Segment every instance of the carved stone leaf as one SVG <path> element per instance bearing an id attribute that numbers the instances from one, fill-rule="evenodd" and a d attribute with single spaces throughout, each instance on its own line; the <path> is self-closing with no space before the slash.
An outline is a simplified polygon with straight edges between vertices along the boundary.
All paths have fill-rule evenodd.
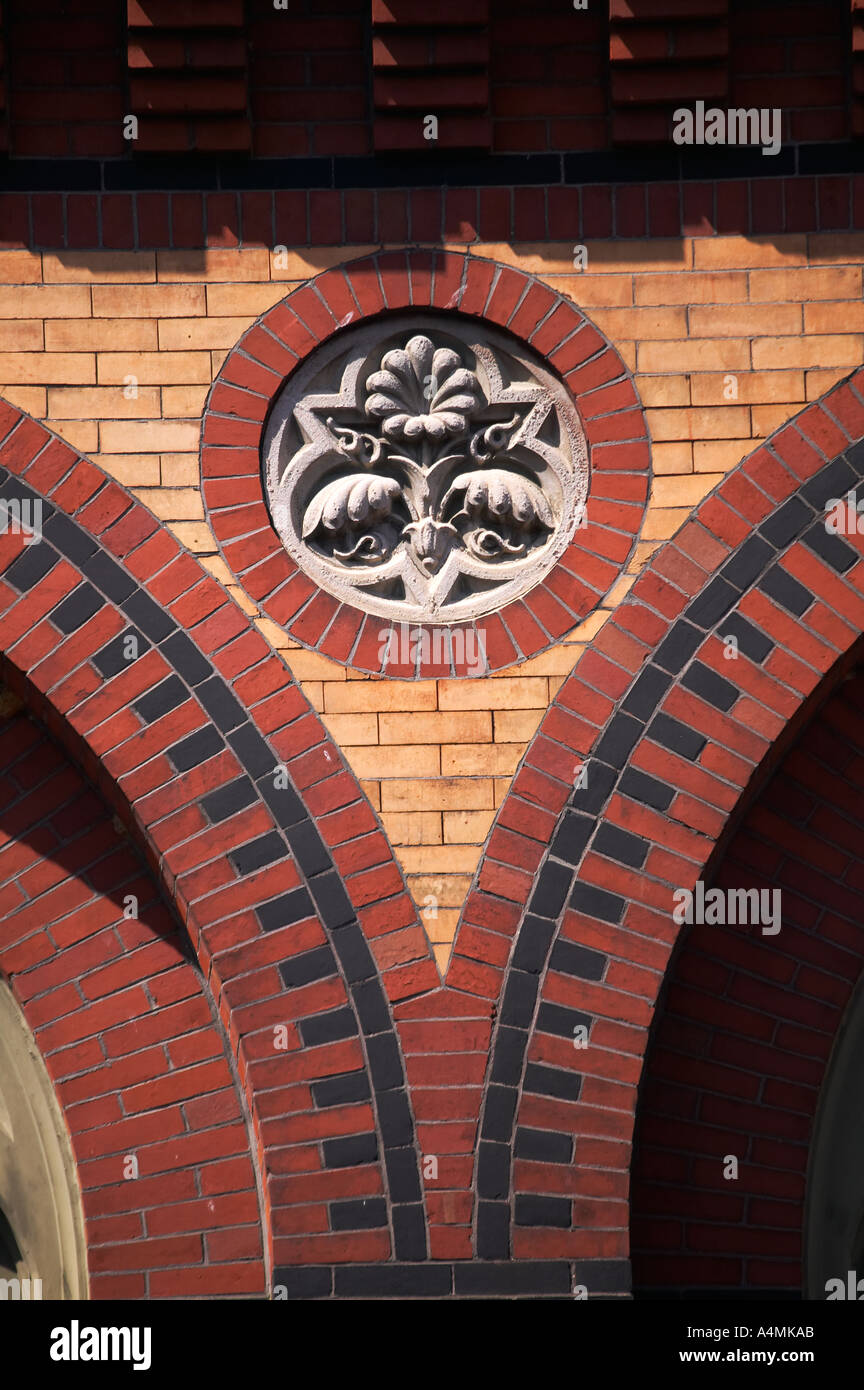
<path id="1" fill-rule="evenodd" d="M 379 520 L 391 514 L 393 501 L 400 494 L 400 486 L 395 480 L 368 473 L 353 473 L 329 483 L 314 497 L 305 514 L 302 533 L 304 539 L 310 536 L 321 526 L 329 532 L 338 533 L 348 527 Z"/>
<path id="2" fill-rule="evenodd" d="M 464 512 L 473 517 L 486 514 L 492 518 L 511 519 L 517 526 L 526 527 L 537 525 L 550 529 L 554 526 L 553 514 L 539 486 L 515 473 L 502 469 L 484 469 L 461 474 L 455 478 L 448 493 L 448 497 L 464 489 Z"/>

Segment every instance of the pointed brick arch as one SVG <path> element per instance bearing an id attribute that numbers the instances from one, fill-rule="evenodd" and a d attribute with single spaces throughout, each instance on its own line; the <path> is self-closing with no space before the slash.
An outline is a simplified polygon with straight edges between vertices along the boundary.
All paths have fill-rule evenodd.
<path id="1" fill-rule="evenodd" d="M 849 669 L 864 621 L 864 537 L 829 537 L 822 518 L 827 499 L 842 496 L 864 476 L 864 373 L 859 372 L 787 424 L 722 481 L 671 541 L 660 550 L 565 683 L 537 731 L 494 825 L 457 933 L 448 983 L 500 1003 L 492 1040 L 491 1080 L 484 1098 L 476 1179 L 478 1252 L 487 1259 L 543 1257 L 583 1263 L 587 1284 L 596 1289 L 627 1289 L 627 1181 L 636 1091 L 651 1015 L 678 930 L 671 920 L 672 893 L 710 872 L 741 815 L 808 715 Z M 573 1029 L 588 1025 L 592 1044 L 585 1053 L 573 1048 Z M 738 661 L 725 660 L 723 635 L 737 637 Z M 574 773 L 587 764 L 587 786 L 574 788 Z"/>
<path id="2" fill-rule="evenodd" d="M 91 1297 L 122 1299 L 185 1295 L 261 1295 L 266 1288 L 262 1222 L 249 1134 L 236 1081 L 206 983 L 193 965 L 185 936 L 143 863 L 102 799 L 37 721 L 20 711 L 0 723 L 0 968 L 22 1007 L 54 1083 L 73 1145 L 84 1213 Z"/>
<path id="3" fill-rule="evenodd" d="M 633 1167 L 631 1229 L 634 1253 L 634 1288 L 643 1295 L 807 1296 L 806 1237 L 809 1163 L 818 1107 L 832 1050 L 864 966 L 864 870 L 861 847 L 864 822 L 864 678 L 860 664 L 813 716 L 741 822 L 711 880 L 722 889 L 742 886 L 780 894 L 782 926 L 776 935 L 731 925 L 693 925 L 686 930 L 670 969 L 648 1052 L 638 1111 Z M 727 1154 L 738 1161 L 734 1181 L 724 1176 Z"/>
<path id="4" fill-rule="evenodd" d="M 0 408 L 0 499 L 42 501 L 42 539 L 35 545 L 9 527 L 0 537 L 0 673 L 81 766 L 131 832 L 186 929 L 227 1031 L 263 1158 L 265 1217 L 273 1264 L 320 1263 L 331 1250 L 338 1259 L 424 1258 L 426 1233 L 413 1118 L 390 1002 L 437 983 L 437 973 L 385 838 L 352 775 L 283 664 L 222 589 L 131 495 L 37 423 L 5 403 Z M 136 658 L 128 661 L 124 643 L 132 635 L 138 643 Z"/>

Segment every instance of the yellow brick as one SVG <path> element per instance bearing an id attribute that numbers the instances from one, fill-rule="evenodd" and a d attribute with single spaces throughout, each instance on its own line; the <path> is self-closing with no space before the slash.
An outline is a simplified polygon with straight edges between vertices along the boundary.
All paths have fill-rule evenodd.
<path id="1" fill-rule="evenodd" d="M 690 514 L 690 507 L 672 509 L 650 508 L 646 514 L 641 537 L 646 540 L 666 540 L 672 537 Z"/>
<path id="2" fill-rule="evenodd" d="M 443 981 L 447 971 L 450 957 L 452 953 L 452 942 L 449 941 L 442 944 L 433 944 L 432 947 L 436 966 L 440 977 Z"/>
<path id="3" fill-rule="evenodd" d="M 492 741 L 492 716 L 488 711 L 451 713 L 439 712 L 421 714 L 384 713 L 379 716 L 380 737 L 383 744 L 395 744 L 468 741 L 473 742 Z"/>
<path id="4" fill-rule="evenodd" d="M 629 566 L 633 571 L 637 571 L 641 570 L 653 554 L 659 549 L 662 542 L 659 540 L 645 541 L 640 540 L 636 545 L 633 556 L 629 562 Z"/>
<path id="5" fill-rule="evenodd" d="M 512 775 L 525 750 L 526 744 L 480 743 L 470 744 L 442 745 L 441 750 L 441 773 L 445 776 L 481 776 Z"/>
<path id="6" fill-rule="evenodd" d="M 847 262 L 860 263 L 864 258 L 864 233 L 860 232 L 850 233 L 814 233 L 809 236 L 808 241 L 809 259 L 811 263 L 828 262 Z"/>
<path id="7" fill-rule="evenodd" d="M 233 582 L 233 575 L 225 562 L 219 557 L 207 557 L 201 563 L 205 569 L 231 592 L 233 597 L 240 587 Z"/>
<path id="8" fill-rule="evenodd" d="M 799 370 L 775 371 L 733 374 L 737 392 L 737 404 L 768 404 L 803 399 L 803 372 Z M 729 383 L 729 374 L 698 373 L 691 376 L 691 392 L 694 405 L 724 404 L 731 401 L 724 393 Z"/>
<path id="9" fill-rule="evenodd" d="M 637 368 L 637 343 L 633 341 L 622 340 L 617 345 L 617 349 L 620 356 L 626 367 L 631 373 L 635 373 Z"/>
<path id="10" fill-rule="evenodd" d="M 571 641 L 572 632 L 552 647 L 535 657 L 497 672 L 495 677 L 523 677 L 557 675 L 569 673 L 583 649 L 583 644 Z"/>
<path id="11" fill-rule="evenodd" d="M 151 282 L 156 279 L 156 260 L 154 252 L 113 251 L 98 252 L 92 251 L 67 251 L 57 254 L 44 253 L 43 258 L 43 278 L 46 283 L 70 284 L 75 283 L 138 283 Z"/>
<path id="12" fill-rule="evenodd" d="M 715 441 L 698 441 L 694 443 L 694 470 L 698 473 L 726 472 L 752 451 L 753 443 L 749 440 Z"/>
<path id="13" fill-rule="evenodd" d="M 568 276 L 546 275 L 541 276 L 556 291 L 566 295 L 578 305 L 588 307 L 623 307 L 633 304 L 633 278 L 630 274 L 616 275 L 611 274 L 595 275 L 587 273 Z"/>
<path id="14" fill-rule="evenodd" d="M 203 412 L 210 386 L 204 385 L 166 386 L 161 387 L 162 413 L 166 418 L 190 418 L 200 416 Z"/>
<path id="15" fill-rule="evenodd" d="M 184 546 L 192 552 L 205 554 L 212 553 L 217 549 L 212 533 L 206 524 L 198 522 L 172 522 L 168 523 L 168 528 Z"/>
<path id="16" fill-rule="evenodd" d="M 496 809 L 502 805 L 509 793 L 511 784 L 510 779 L 498 778 L 495 782 L 495 803 Z M 564 678 L 561 678 L 558 687 L 564 683 Z"/>
<path id="17" fill-rule="evenodd" d="M 846 332 L 859 332 L 864 330 L 864 302 L 859 301 L 854 303 L 845 302 L 840 304 L 827 302 L 804 305 L 804 329 L 807 334 L 830 334 L 840 327 Z"/>
<path id="18" fill-rule="evenodd" d="M 644 308 L 595 309 L 591 317 L 600 330 L 612 339 L 619 340 L 667 339 L 687 336 L 687 310 L 683 307 L 667 308 L 651 307 Z"/>
<path id="19" fill-rule="evenodd" d="M 635 577 L 625 573 L 616 582 L 612 587 L 603 602 L 605 607 L 612 611 L 626 596 L 635 581 Z M 605 618 L 610 615 L 601 611 L 601 615 Z"/>
<path id="20" fill-rule="evenodd" d="M 493 804 L 493 791 L 491 778 L 450 778 L 436 777 L 426 780 L 411 778 L 397 778 L 382 780 L 381 785 L 382 811 L 466 811 L 491 808 Z"/>
<path id="21" fill-rule="evenodd" d="M 391 745 L 386 750 L 380 747 L 344 747 L 344 751 L 357 777 L 399 778 L 416 777 L 438 778 L 441 770 L 439 748 L 432 746 L 415 745 L 403 746 Z M 382 789 L 387 787 L 387 782 L 382 782 Z"/>
<path id="22" fill-rule="evenodd" d="M 90 316 L 90 289 L 86 286 L 64 287 L 36 285 L 27 285 L 22 287 L 0 287 L 0 319 L 65 318 L 78 318 Z"/>
<path id="23" fill-rule="evenodd" d="M 73 447 L 82 452 L 90 454 L 95 453 L 98 447 L 98 425 L 92 422 L 64 421 L 51 420 L 50 428 Z"/>
<path id="24" fill-rule="evenodd" d="M 175 521 L 191 521 L 203 519 L 203 506 L 200 493 L 197 489 L 187 488 L 153 488 L 139 491 L 138 496 L 160 519 Z"/>
<path id="25" fill-rule="evenodd" d="M 685 305 L 701 303 L 722 304 L 747 300 L 747 278 L 743 272 L 713 273 L 688 273 L 678 272 L 671 274 L 642 273 L 634 276 L 634 294 L 636 304 L 680 304 Z"/>
<path id="26" fill-rule="evenodd" d="M 211 374 L 214 380 L 221 370 L 222 366 L 228 355 L 228 349 L 223 350 L 212 350 L 210 354 L 211 362 Z"/>
<path id="27" fill-rule="evenodd" d="M 499 243 L 476 243 L 472 245 L 472 254 L 488 257 L 505 264 L 517 266 L 526 273 L 540 276 L 573 274 L 575 236 L 572 241 L 561 242 Z"/>
<path id="28" fill-rule="evenodd" d="M 151 353 L 99 353 L 97 359 L 100 384 L 122 383 L 127 376 L 134 375 L 141 384 L 159 384 L 174 385 L 186 383 L 210 383 L 210 363 L 209 354 L 205 352 L 155 352 Z"/>
<path id="29" fill-rule="evenodd" d="M 360 783 L 361 788 L 375 810 L 380 812 L 380 783 L 373 781 L 365 781 Z"/>
<path id="30" fill-rule="evenodd" d="M 233 586 L 230 591 L 232 597 L 237 604 L 247 615 L 252 616 L 256 615 L 258 611 L 258 605 L 238 586 Z M 314 707 L 320 713 L 323 701 L 319 698 L 316 704 L 313 700 Z"/>
<path id="31" fill-rule="evenodd" d="M 199 467 L 197 454 L 170 453 L 162 455 L 160 461 L 160 481 L 162 485 L 173 487 L 189 486 L 196 487 L 199 483 Z"/>
<path id="32" fill-rule="evenodd" d="M 376 248 L 371 245 L 352 246 L 293 250 L 288 247 L 281 255 L 273 250 L 270 255 L 270 278 L 275 279 L 292 279 L 303 281 L 334 265 L 370 254 Z M 276 264 L 278 258 L 281 264 Z"/>
<path id="33" fill-rule="evenodd" d="M 105 422 L 100 427 L 100 446 L 108 453 L 147 453 L 188 452 L 198 449 L 200 426 L 198 422 L 151 421 L 146 423 L 134 424 Z"/>
<path id="34" fill-rule="evenodd" d="M 608 614 L 598 609 L 592 613 L 569 633 L 565 641 L 583 643 L 590 641 L 595 637 L 607 620 Z M 497 730 L 497 719 L 506 717 L 495 715 Z M 609 601 L 604 600 L 604 604 Z"/>
<path id="35" fill-rule="evenodd" d="M 688 441 L 657 442 L 653 443 L 651 453 L 652 465 L 655 475 L 684 474 L 692 473 L 693 467 L 692 444 Z"/>
<path id="36" fill-rule="evenodd" d="M 854 300 L 860 298 L 862 287 L 862 271 L 859 266 L 841 267 L 826 269 L 807 267 L 798 269 L 756 270 L 751 272 L 749 278 L 751 301 L 783 301 L 797 298 L 803 300 Z"/>
<path id="37" fill-rule="evenodd" d="M 41 254 L 20 249 L 0 251 L 0 281 L 5 285 L 17 285 L 42 282 L 42 259 Z"/>
<path id="38" fill-rule="evenodd" d="M 767 338 L 755 340 L 752 346 L 754 368 L 832 366 L 847 365 L 851 367 L 861 362 L 863 340 L 861 335 L 847 334 Z M 838 326 L 842 326 L 842 316 L 838 316 Z"/>
<path id="39" fill-rule="evenodd" d="M 652 491 L 652 503 L 657 507 L 665 508 L 676 507 L 693 507 L 723 478 L 723 473 L 711 474 L 702 473 L 683 477 L 666 477 L 654 479 Z"/>
<path id="40" fill-rule="evenodd" d="M 495 811 L 491 809 L 480 811 L 446 811 L 443 816 L 443 828 L 444 844 L 462 844 L 469 843 L 482 844 L 488 834 L 494 819 Z"/>
<path id="41" fill-rule="evenodd" d="M 207 285 L 207 312 L 210 317 L 227 317 L 248 316 L 254 319 L 285 297 L 288 290 L 284 285 L 267 283 Z"/>
<path id="42" fill-rule="evenodd" d="M 50 416 L 65 419 L 137 419 L 158 418 L 161 413 L 159 390 L 154 387 L 139 388 L 135 398 L 127 399 L 121 387 L 102 387 L 88 388 L 63 387 L 48 389 L 48 411 Z"/>
<path id="43" fill-rule="evenodd" d="M 747 370 L 750 366 L 750 351 L 748 343 L 725 338 L 660 342 L 649 342 L 638 345 L 637 356 L 639 372 L 690 372 L 702 370 Z"/>
<path id="44" fill-rule="evenodd" d="M 545 701 L 543 708 L 519 710 L 496 710 L 493 717 L 495 742 L 505 742 L 527 742 L 535 733 L 545 712 Z"/>
<path id="45" fill-rule="evenodd" d="M 438 908 L 461 908 L 470 887 L 471 876 L 453 873 L 434 875 L 411 875 L 407 880 L 407 885 L 415 901 L 426 906 L 430 906 L 429 900 L 433 899 Z M 431 921 L 431 914 L 427 914 L 425 921 Z"/>
<path id="46" fill-rule="evenodd" d="M 385 809 L 381 815 L 382 825 L 392 845 L 441 845 L 442 836 L 441 813 L 437 811 L 393 812 L 388 813 Z"/>
<path id="47" fill-rule="evenodd" d="M 434 682 L 368 681 L 348 682 L 341 686 L 334 684 L 325 691 L 326 712 L 344 713 L 383 710 L 388 711 L 431 710 L 436 708 L 436 688 Z"/>
<path id="48" fill-rule="evenodd" d="M 805 264 L 807 257 L 806 237 L 797 233 L 764 237 L 727 236 L 701 237 L 694 239 L 694 265 L 696 269 L 748 268 Z"/>
<path id="49" fill-rule="evenodd" d="M 319 713 L 323 710 L 323 686 L 321 682 L 310 681 L 300 683 L 300 688 L 315 710 Z"/>
<path id="50" fill-rule="evenodd" d="M 293 674 L 299 679 L 318 679 L 328 682 L 343 682 L 347 679 L 346 668 L 324 656 L 301 647 L 287 654 L 286 659 Z"/>
<path id="51" fill-rule="evenodd" d="M 653 440 L 690 440 L 696 438 L 712 438 L 747 437 L 750 433 L 750 412 L 747 406 L 719 406 L 715 407 L 697 407 L 675 410 L 646 410 L 646 418 Z"/>
<path id="52" fill-rule="evenodd" d="M 84 319 L 48 319 L 45 324 L 45 347 L 50 351 L 93 350 L 103 352 L 113 350 L 133 351 L 138 350 L 155 350 L 158 344 L 156 319 L 138 319 L 126 318 L 115 321 L 88 318 Z"/>
<path id="53" fill-rule="evenodd" d="M 503 243 L 472 244 L 472 253 L 513 265 L 531 274 L 565 274 L 573 271 L 573 245 L 585 245 L 587 250 L 587 270 L 589 274 L 641 271 L 649 264 L 658 269 L 689 268 L 692 258 L 690 239 L 668 238 L 617 240 L 593 240 L 580 244 L 575 237 L 565 242 Z"/>
<path id="54" fill-rule="evenodd" d="M 99 454 L 99 463 L 110 475 L 123 485 L 142 488 L 158 486 L 161 480 L 158 455 L 123 455 Z"/>
<path id="55" fill-rule="evenodd" d="M 637 378 L 637 387 L 643 403 L 646 407 L 661 407 L 686 406 L 690 404 L 689 379 L 686 374 L 669 374 L 667 375 L 642 375 Z"/>
<path id="56" fill-rule="evenodd" d="M 461 913 L 461 909 L 440 909 L 433 915 L 427 916 L 421 905 L 419 915 L 421 923 L 430 941 L 433 945 L 433 951 L 440 952 L 448 958 L 450 953 Z"/>
<path id="57" fill-rule="evenodd" d="M 759 306 L 749 305 L 732 306 L 696 305 L 689 310 L 690 332 L 696 337 L 712 337 L 729 336 L 736 337 L 775 336 L 800 333 L 802 326 L 802 309 L 800 304 L 772 304 Z"/>
<path id="58" fill-rule="evenodd" d="M 23 384 L 49 384 L 53 383 L 72 384 L 86 384 L 95 383 L 95 359 L 92 353 L 56 353 L 34 352 L 13 353 L 0 352 L 0 380 Z"/>
<path id="59" fill-rule="evenodd" d="M 805 402 L 801 402 L 775 405 L 754 406 L 753 411 L 753 433 L 755 438 L 764 438 L 786 422 L 801 409 Z"/>
<path id="60" fill-rule="evenodd" d="M 111 318 L 174 317 L 185 318 L 206 312 L 206 298 L 204 285 L 181 285 L 157 284 L 150 286 L 93 286 L 93 315 Z M 90 290 L 82 290 L 89 296 Z"/>
<path id="61" fill-rule="evenodd" d="M 233 347 L 236 342 L 255 320 L 255 315 L 236 317 L 193 319 L 173 319 L 160 322 L 158 326 L 158 347 L 163 350 L 189 350 Z"/>
<path id="62" fill-rule="evenodd" d="M 324 717 L 324 724 L 331 736 L 340 746 L 377 745 L 378 741 L 377 716 L 373 714 L 355 714 L 337 715 L 329 714 Z"/>
<path id="63" fill-rule="evenodd" d="M 650 269 L 673 272 L 690 269 L 693 262 L 692 241 L 688 238 L 647 239 L 594 240 L 587 243 L 588 269 L 592 274 L 629 271 L 636 274 Z"/>
<path id="64" fill-rule="evenodd" d="M 256 621 L 256 626 L 267 641 L 276 649 L 283 648 L 293 645 L 299 645 L 287 642 L 284 631 L 280 626 L 268 619 L 262 618 Z M 285 651 L 282 651 L 283 659 L 287 659 Z"/>
<path id="65" fill-rule="evenodd" d="M 205 250 L 166 250 L 157 252 L 157 274 L 159 282 L 206 281 L 261 281 L 270 279 L 269 253 L 266 248 L 245 247 L 241 248 L 209 248 Z"/>
<path id="66" fill-rule="evenodd" d="M 2 329 L 2 348 L 7 353 L 19 351 L 41 351 L 43 347 L 43 325 L 41 320 L 18 319 L 4 322 Z"/>
<path id="67" fill-rule="evenodd" d="M 404 873 L 408 876 L 416 874 L 432 874 L 450 872 L 474 875 L 479 858 L 479 847 L 475 845 L 458 846 L 436 843 L 430 845 L 424 844 L 419 846 L 407 845 L 400 848 L 399 860 Z M 387 822 L 398 817 L 387 817 Z"/>
<path id="68" fill-rule="evenodd" d="M 845 368 L 836 368 L 834 369 L 813 369 L 805 373 L 805 400 L 810 401 L 816 399 L 849 374 Z"/>
<path id="69" fill-rule="evenodd" d="M 535 708 L 539 706 L 545 707 L 548 697 L 548 689 L 545 677 L 505 678 L 493 677 L 485 681 L 443 680 L 439 682 L 438 699 L 439 708 L 443 710 L 478 709 L 483 710 Z"/>
<path id="70" fill-rule="evenodd" d="M 44 387 L 24 386 L 13 386 L 1 385 L 0 390 L 0 397 L 12 405 L 40 419 L 45 417 L 47 413 L 47 391 Z"/>

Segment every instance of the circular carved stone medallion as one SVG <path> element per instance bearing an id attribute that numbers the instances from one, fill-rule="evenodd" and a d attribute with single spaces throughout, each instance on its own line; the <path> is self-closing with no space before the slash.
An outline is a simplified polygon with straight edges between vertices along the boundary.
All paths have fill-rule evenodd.
<path id="1" fill-rule="evenodd" d="M 291 557 L 320 587 L 342 601 L 391 621 L 447 624 L 480 618 L 532 590 L 563 553 L 583 516 L 589 483 L 588 452 L 581 424 L 567 390 L 531 350 L 471 319 L 413 314 L 379 320 L 337 335 L 313 352 L 292 375 L 275 401 L 264 438 L 263 463 L 266 496 L 274 526 Z"/>

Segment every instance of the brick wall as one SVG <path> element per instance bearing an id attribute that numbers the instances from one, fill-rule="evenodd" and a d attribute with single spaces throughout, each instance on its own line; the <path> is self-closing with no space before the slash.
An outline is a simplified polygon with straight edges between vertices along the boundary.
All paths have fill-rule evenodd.
<path id="1" fill-rule="evenodd" d="M 302 648 L 269 619 L 258 614 L 260 629 L 281 653 L 352 764 L 395 847 L 444 968 L 462 904 L 496 811 L 544 710 L 576 660 L 659 544 L 674 533 L 692 509 L 757 442 L 861 361 L 864 333 L 861 305 L 864 235 L 817 233 L 756 238 L 713 236 L 588 243 L 588 269 L 574 274 L 570 244 L 470 243 L 471 254 L 518 266 L 573 300 L 607 336 L 633 374 L 651 435 L 654 481 L 642 531 L 626 572 L 599 611 L 548 652 L 484 681 L 389 682 L 372 686 L 356 672 Z M 253 616 L 258 612 L 221 559 L 204 514 L 199 482 L 200 420 L 209 388 L 228 351 L 259 315 L 323 266 L 369 251 L 365 244 L 340 251 L 293 249 L 280 258 L 263 247 L 159 252 L 2 253 L 0 307 L 7 324 L 0 364 L 0 394 L 48 424 L 134 491 Z"/>
<path id="2" fill-rule="evenodd" d="M 56 1088 L 74 1148 L 86 1222 L 91 1296 L 116 1299 L 175 1296 L 194 1287 L 199 1294 L 259 1294 L 264 1286 L 262 1228 L 246 1123 L 209 991 L 190 963 L 181 928 L 122 827 L 59 746 L 4 692 L 0 728 L 0 891 L 3 967 L 27 1017 Z"/>
<path id="3" fill-rule="evenodd" d="M 437 56 L 419 58 L 410 45 L 430 16 L 408 6 L 408 28 L 389 25 L 408 46 L 388 54 L 375 48 L 371 7 L 362 0 L 329 0 L 325 8 L 306 0 L 278 12 L 269 0 L 251 0 L 244 8 L 235 2 L 188 8 L 192 49 L 183 34 L 176 7 L 140 0 L 127 9 L 95 0 L 46 0 L 37 17 L 19 0 L 4 5 L 11 152 L 17 157 L 134 157 L 135 149 L 123 136 L 123 116 L 136 113 L 144 127 L 136 150 L 251 150 L 261 157 L 369 155 L 374 150 L 376 103 L 380 144 L 429 149 L 421 135 L 424 114 L 439 115 L 441 146 L 490 147 L 500 153 L 589 151 L 669 137 L 671 106 L 716 97 L 720 105 L 782 107 L 786 140 L 843 141 L 853 133 L 851 81 L 853 52 L 848 0 L 802 0 L 790 5 L 767 0 L 689 5 L 678 47 L 666 37 L 674 29 L 676 6 L 656 23 L 640 48 L 640 7 L 593 4 L 578 12 L 548 0 L 534 6 L 527 32 L 524 9 L 512 0 L 490 6 L 489 22 L 465 34 L 464 14 Z M 438 64 L 431 88 L 416 85 L 431 60 Z M 397 139 L 392 133 L 400 123 L 408 127 Z M 721 44 L 702 41 L 716 31 Z M 406 98 L 405 80 L 416 94 Z"/>
<path id="4" fill-rule="evenodd" d="M 634 1279 L 637 1289 L 801 1289 L 807 1162 L 820 1085 L 840 1021 L 862 967 L 859 755 L 864 745 L 861 703 L 864 684 L 859 670 L 845 682 L 796 743 L 733 839 L 714 881 L 718 885 L 781 890 L 784 925 L 775 939 L 746 928 L 695 926 L 689 930 L 668 981 L 665 1004 L 646 1067 L 633 1168 Z M 735 1181 L 723 1178 L 725 1156 L 736 1155 L 740 1167 Z"/>

